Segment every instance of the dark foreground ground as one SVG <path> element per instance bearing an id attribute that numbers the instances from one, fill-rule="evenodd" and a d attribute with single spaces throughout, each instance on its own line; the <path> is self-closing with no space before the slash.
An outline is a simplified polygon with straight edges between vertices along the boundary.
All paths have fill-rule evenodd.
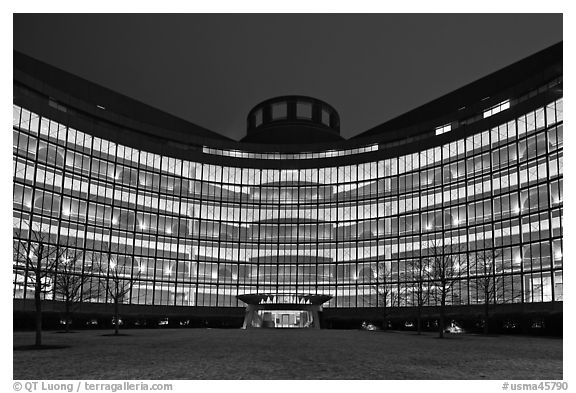
<path id="1" fill-rule="evenodd" d="M 430 332 L 420 336 L 412 332 L 392 332 L 349 330 L 293 330 L 156 329 L 144 330 L 124 330 L 125 336 L 107 336 L 111 331 L 91 330 L 72 333 L 44 332 L 44 344 L 69 346 L 62 349 L 28 350 L 14 350 L 13 375 L 15 380 L 34 379 L 508 379 L 562 379 L 562 339 L 519 336 L 501 336 L 451 335 L 442 341 Z M 33 332 L 14 332 L 14 348 L 33 343 Z"/>

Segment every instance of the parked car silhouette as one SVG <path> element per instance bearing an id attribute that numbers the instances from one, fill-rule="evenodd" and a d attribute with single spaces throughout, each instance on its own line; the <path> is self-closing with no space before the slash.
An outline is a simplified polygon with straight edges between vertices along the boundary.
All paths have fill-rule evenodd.
<path id="1" fill-rule="evenodd" d="M 454 322 L 451 322 L 449 326 L 444 329 L 444 332 L 448 333 L 457 334 L 464 333 L 464 330 L 458 325 Z"/>
<path id="2" fill-rule="evenodd" d="M 379 330 L 381 329 L 377 326 L 371 323 L 368 323 L 364 321 L 362 324 L 361 329 L 364 330 L 374 331 L 375 330 Z"/>

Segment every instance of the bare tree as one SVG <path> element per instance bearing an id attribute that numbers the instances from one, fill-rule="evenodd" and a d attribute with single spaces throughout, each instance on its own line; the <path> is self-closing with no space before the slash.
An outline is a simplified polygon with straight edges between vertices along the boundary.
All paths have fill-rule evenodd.
<path id="1" fill-rule="evenodd" d="M 500 256 L 500 251 L 494 248 L 476 252 L 473 257 L 471 269 L 476 273 L 476 282 L 482 296 L 482 300 L 484 308 L 484 321 L 483 332 L 485 335 L 489 334 L 490 316 L 490 305 L 496 303 L 498 290 L 503 286 L 502 278 L 499 274 L 497 262 Z"/>
<path id="2" fill-rule="evenodd" d="M 100 288 L 104 288 L 108 298 L 114 303 L 114 315 L 115 335 L 119 335 L 120 315 L 120 304 L 126 297 L 130 295 L 134 282 L 132 272 L 132 268 L 134 264 L 134 257 L 129 258 L 131 263 L 126 263 L 126 260 L 121 261 L 112 251 L 110 245 L 105 253 L 96 254 L 93 258 L 93 263 L 97 263 L 97 267 L 101 278 Z M 140 276 L 138 272 L 134 279 Z"/>
<path id="3" fill-rule="evenodd" d="M 68 334 L 72 311 L 81 301 L 90 296 L 85 287 L 91 277 L 82 270 L 82 261 L 84 253 L 77 250 L 69 249 L 63 255 L 62 261 L 59 264 L 54 280 L 54 293 L 63 299 L 65 307 L 65 329 Z"/>
<path id="4" fill-rule="evenodd" d="M 42 346 L 42 295 L 47 293 L 53 288 L 52 279 L 56 266 L 66 251 L 66 247 L 61 246 L 51 239 L 49 233 L 44 232 L 41 224 L 37 229 L 30 228 L 25 231 L 17 230 L 15 234 L 15 240 L 13 244 L 14 258 L 17 264 L 25 266 L 26 274 L 26 280 L 33 285 L 34 289 L 35 321 L 35 346 Z"/>
<path id="5" fill-rule="evenodd" d="M 417 316 L 417 334 L 420 335 L 422 331 L 422 313 L 424 305 L 428 302 L 430 292 L 428 283 L 427 282 L 427 261 L 422 258 L 418 258 L 409 262 L 409 266 L 414 283 L 414 292 L 416 296 Z"/>
<path id="6" fill-rule="evenodd" d="M 463 262 L 458 246 L 454 246 L 445 243 L 444 239 L 429 241 L 427 249 L 427 275 L 431 285 L 430 292 L 436 301 L 440 306 L 439 331 L 439 337 L 443 339 L 445 326 L 446 300 L 454 285 L 461 278 L 463 270 L 462 267 Z"/>
<path id="7" fill-rule="evenodd" d="M 388 325 L 388 320 L 389 316 L 388 307 L 388 302 L 392 305 L 396 302 L 397 298 L 397 292 L 390 283 L 392 280 L 392 275 L 391 262 L 379 262 L 378 265 L 377 275 L 378 277 L 378 285 L 377 290 L 379 298 L 379 301 L 382 306 L 383 310 L 383 329 L 387 331 Z"/>

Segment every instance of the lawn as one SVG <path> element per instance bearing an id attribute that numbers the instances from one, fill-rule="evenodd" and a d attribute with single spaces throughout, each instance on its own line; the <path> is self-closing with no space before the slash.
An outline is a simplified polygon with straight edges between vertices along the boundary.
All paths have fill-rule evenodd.
<path id="1" fill-rule="evenodd" d="M 45 344 L 67 346 L 66 348 L 38 350 L 13 350 L 14 380 L 32 379 L 509 379 L 562 379 L 562 339 L 545 337 L 452 335 L 443 340 L 430 333 L 419 336 L 412 332 L 391 332 L 350 330 L 272 329 L 233 330 L 218 329 L 143 329 L 123 331 L 124 336 L 106 336 L 112 331 L 88 330 L 71 333 L 45 332 L 42 339 Z M 14 347 L 33 344 L 33 332 L 14 332 Z"/>

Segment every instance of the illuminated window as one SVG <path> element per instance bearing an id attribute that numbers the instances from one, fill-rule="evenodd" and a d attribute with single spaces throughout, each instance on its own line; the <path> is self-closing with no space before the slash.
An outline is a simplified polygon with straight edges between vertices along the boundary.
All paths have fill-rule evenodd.
<path id="1" fill-rule="evenodd" d="M 494 106 L 488 109 L 483 112 L 483 118 L 486 118 L 498 113 L 502 111 L 510 108 L 510 100 L 505 100 Z"/>
<path id="2" fill-rule="evenodd" d="M 435 135 L 438 135 L 451 131 L 451 124 L 445 124 L 447 125 L 440 126 L 435 128 Z"/>

